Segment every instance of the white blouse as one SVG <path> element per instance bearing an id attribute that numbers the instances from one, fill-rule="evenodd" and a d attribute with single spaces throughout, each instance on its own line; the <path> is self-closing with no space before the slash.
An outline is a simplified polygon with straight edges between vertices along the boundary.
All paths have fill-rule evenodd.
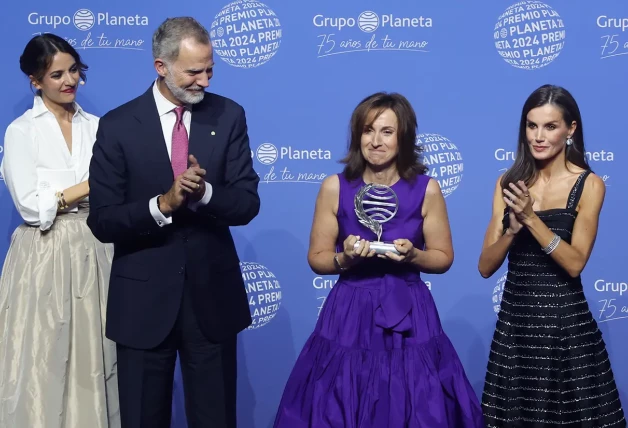
<path id="1" fill-rule="evenodd" d="M 55 193 L 82 182 L 88 179 L 90 160 L 98 126 L 99 118 L 84 111 L 76 102 L 75 111 L 72 121 L 72 153 L 68 148 L 59 125 L 54 115 L 48 110 L 40 96 L 35 95 L 33 107 L 12 122 L 6 130 L 4 142 L 4 157 L 0 166 L 0 170 L 17 210 L 26 223 L 33 226 L 39 226 L 42 231 L 47 230 L 52 226 L 57 213 L 57 202 Z M 76 212 L 76 203 L 67 210 Z"/>

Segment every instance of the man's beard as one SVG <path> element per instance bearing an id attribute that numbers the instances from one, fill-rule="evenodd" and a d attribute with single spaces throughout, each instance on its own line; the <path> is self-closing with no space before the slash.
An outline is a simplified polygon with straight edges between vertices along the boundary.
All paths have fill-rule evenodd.
<path id="1" fill-rule="evenodd" d="M 168 69 L 168 73 L 165 77 L 164 81 L 167 87 L 174 96 L 176 98 L 180 101 L 185 104 L 196 104 L 202 101 L 204 97 L 204 92 L 202 87 L 198 86 L 194 86 L 184 89 L 176 85 L 173 78 L 173 74 Z M 198 89 L 198 92 L 192 92 L 187 89 L 193 90 Z"/>

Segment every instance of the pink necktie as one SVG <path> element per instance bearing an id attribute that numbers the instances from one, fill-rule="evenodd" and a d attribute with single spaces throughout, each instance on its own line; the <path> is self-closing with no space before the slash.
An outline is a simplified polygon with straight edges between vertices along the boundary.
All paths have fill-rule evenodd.
<path id="1" fill-rule="evenodd" d="M 188 165 L 188 135 L 183 120 L 184 106 L 178 106 L 175 111 L 177 118 L 173 131 L 172 137 L 171 158 L 171 162 L 175 178 L 186 170 Z"/>

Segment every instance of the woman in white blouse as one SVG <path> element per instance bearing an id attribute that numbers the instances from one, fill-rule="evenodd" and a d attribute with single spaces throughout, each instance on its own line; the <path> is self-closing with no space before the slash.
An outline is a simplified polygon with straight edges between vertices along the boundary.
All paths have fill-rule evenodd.
<path id="1" fill-rule="evenodd" d="M 113 248 L 96 241 L 86 224 L 89 191 L 88 180 L 89 164 L 99 119 L 84 111 L 75 101 L 77 88 L 84 82 L 87 68 L 74 48 L 61 38 L 50 33 L 32 38 L 20 58 L 20 67 L 36 90 L 33 106 L 9 125 L 4 139 L 4 157 L 0 169 L 17 210 L 25 222 L 13 233 L 0 280 L 0 428 L 115 428 L 120 426 L 117 383 L 115 345 L 104 337 L 106 299 Z"/>

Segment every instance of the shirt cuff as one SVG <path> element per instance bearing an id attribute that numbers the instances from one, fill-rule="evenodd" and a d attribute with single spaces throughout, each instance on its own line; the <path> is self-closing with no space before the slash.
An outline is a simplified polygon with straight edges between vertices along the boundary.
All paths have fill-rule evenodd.
<path id="1" fill-rule="evenodd" d="M 159 209 L 157 203 L 157 198 L 160 196 L 156 196 L 149 201 L 149 209 L 152 216 L 160 228 L 172 223 L 172 216 L 168 217 L 164 216 L 164 215 Z"/>
<path id="2" fill-rule="evenodd" d="M 51 190 L 47 190 L 38 192 L 38 211 L 40 227 L 41 232 L 50 229 L 57 215 L 58 204 L 55 192 Z"/>
<path id="3" fill-rule="evenodd" d="M 193 211 L 196 211 L 198 207 L 203 205 L 203 206 L 208 204 L 211 199 L 213 193 L 213 189 L 211 184 L 205 182 L 205 192 L 202 198 L 198 201 L 189 203 L 188 208 Z"/>

